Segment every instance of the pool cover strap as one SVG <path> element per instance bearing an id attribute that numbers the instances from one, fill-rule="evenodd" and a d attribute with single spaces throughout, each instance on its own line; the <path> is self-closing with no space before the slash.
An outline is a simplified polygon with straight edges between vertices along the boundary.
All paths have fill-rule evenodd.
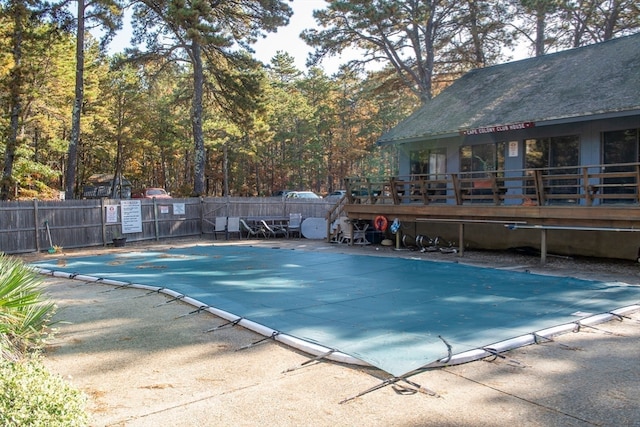
<path id="1" fill-rule="evenodd" d="M 330 349 L 330 350 L 317 356 L 306 361 L 297 366 L 292 368 L 286 369 L 283 373 L 291 372 L 302 368 L 306 366 L 307 366 L 313 362 L 316 362 L 321 360 L 327 357 L 336 351 L 335 349 Z"/>
<path id="2" fill-rule="evenodd" d="M 141 295 L 134 296 L 133 298 L 139 298 L 148 296 L 154 294 L 158 294 L 162 292 L 162 291 L 166 289 L 166 287 L 160 287 L 159 289 L 153 290 Z"/>
<path id="3" fill-rule="evenodd" d="M 186 296 L 181 294 L 162 303 L 156 305 L 155 307 L 159 307 L 182 299 Z"/>
<path id="4" fill-rule="evenodd" d="M 120 285 L 106 290 L 101 292 L 102 293 L 106 293 L 116 290 L 124 288 L 130 287 L 134 284 L 131 282 L 127 282 Z M 99 278 L 98 280 L 103 280 L 103 278 Z"/>
<path id="5" fill-rule="evenodd" d="M 384 380 L 380 383 L 364 391 L 359 393 L 353 397 L 347 398 L 339 402 L 339 404 L 343 404 L 349 402 L 367 394 L 390 385 L 394 385 L 401 381 L 409 385 L 411 390 L 415 391 L 435 397 L 440 397 L 439 394 L 416 383 L 409 380 L 404 376 L 398 377 L 392 377 Z"/>
<path id="6" fill-rule="evenodd" d="M 577 350 L 577 348 L 561 343 L 558 342 L 549 337 L 544 336 L 534 332 L 532 334 L 534 338 L 534 342 L 538 345 L 543 343 L 550 342 L 558 345 L 564 348 L 572 350 Z"/>
<path id="7" fill-rule="evenodd" d="M 254 342 L 248 345 L 239 348 L 235 351 L 239 351 L 247 349 L 255 346 L 265 342 L 268 340 L 275 340 L 275 338 L 281 333 L 277 331 L 273 331 L 273 333 L 269 336 Z"/>
<path id="8" fill-rule="evenodd" d="M 244 318 L 242 317 L 238 317 L 238 318 L 232 321 L 227 322 L 212 328 L 205 331 L 204 332 L 206 333 L 215 331 L 221 329 L 238 325 Z"/>
<path id="9" fill-rule="evenodd" d="M 591 325 L 583 324 L 579 322 L 575 322 L 577 326 L 578 327 L 572 331 L 575 332 L 579 332 L 582 327 L 587 327 L 597 331 L 599 331 L 607 335 L 611 335 L 625 337 L 625 335 L 621 334 L 614 333 Z"/>
<path id="10" fill-rule="evenodd" d="M 513 363 L 519 367 L 525 367 L 526 365 L 512 358 L 508 358 L 505 356 L 501 354 L 495 349 L 488 347 L 484 347 L 481 349 L 489 353 L 493 356 L 493 360 L 492 358 L 491 361 L 495 361 L 498 358 L 503 359 L 509 362 Z"/>
<path id="11" fill-rule="evenodd" d="M 175 317 L 174 320 L 189 316 L 194 314 L 198 314 L 211 307 L 208 305 L 203 305 L 194 310 L 189 312 L 185 314 Z"/>
<path id="12" fill-rule="evenodd" d="M 444 342 L 444 344 L 447 346 L 448 354 L 447 358 L 444 360 L 442 360 L 442 363 L 446 364 L 447 363 L 450 361 L 453 355 L 452 352 L 452 346 L 440 335 L 437 336 Z"/>
<path id="13" fill-rule="evenodd" d="M 608 314 L 610 314 L 616 318 L 620 321 L 629 320 L 633 321 L 637 323 L 640 323 L 640 320 L 633 319 L 632 317 L 615 313 L 611 312 L 608 312 Z"/>

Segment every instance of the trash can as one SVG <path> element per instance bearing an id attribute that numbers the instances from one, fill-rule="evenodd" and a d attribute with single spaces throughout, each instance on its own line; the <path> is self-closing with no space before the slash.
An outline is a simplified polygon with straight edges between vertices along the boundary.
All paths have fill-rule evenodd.
<path id="1" fill-rule="evenodd" d="M 373 244 L 380 244 L 384 238 L 382 231 L 372 230 L 371 231 L 367 231 L 365 234 L 367 241 L 368 241 Z"/>

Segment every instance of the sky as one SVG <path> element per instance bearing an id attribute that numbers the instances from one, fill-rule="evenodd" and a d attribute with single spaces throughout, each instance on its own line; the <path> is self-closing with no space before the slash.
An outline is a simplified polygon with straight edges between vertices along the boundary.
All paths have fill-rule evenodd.
<path id="1" fill-rule="evenodd" d="M 302 71 L 306 70 L 306 61 L 308 54 L 313 50 L 306 43 L 299 38 L 300 33 L 305 29 L 314 27 L 313 11 L 317 9 L 324 9 L 326 5 L 325 0 L 295 0 L 289 4 L 294 13 L 287 27 L 282 27 L 275 33 L 268 33 L 267 39 L 263 39 L 254 45 L 255 55 L 257 59 L 268 65 L 278 51 L 285 51 L 295 58 L 295 64 Z M 131 29 L 126 26 L 111 43 L 109 52 L 114 53 L 123 51 L 125 47 L 130 46 Z M 328 74 L 333 74 L 339 69 L 339 59 L 331 58 L 324 61 L 321 65 Z"/>
<path id="2" fill-rule="evenodd" d="M 278 51 L 285 51 L 295 58 L 295 64 L 301 70 L 306 70 L 306 61 L 308 55 L 312 50 L 299 36 L 302 31 L 316 26 L 313 17 L 313 11 L 317 9 L 324 9 L 326 5 L 325 0 L 294 0 L 290 5 L 294 12 L 287 27 L 281 27 L 277 33 L 270 33 L 267 38 L 259 41 L 254 47 L 256 58 L 266 64 L 268 64 Z M 323 69 L 330 74 L 337 71 L 339 65 L 338 60 L 322 62 Z"/>
<path id="3" fill-rule="evenodd" d="M 268 33 L 267 37 L 258 41 L 253 47 L 255 51 L 255 58 L 268 65 L 278 51 L 285 51 L 295 58 L 295 64 L 300 71 L 307 71 L 306 62 L 308 55 L 312 50 L 299 36 L 304 29 L 312 28 L 316 26 L 312 11 L 326 8 L 326 0 L 294 0 L 289 5 L 294 10 L 288 26 L 282 27 L 275 33 Z M 123 51 L 125 47 L 130 46 L 131 28 L 126 25 L 124 29 L 117 35 L 110 45 L 110 52 L 115 53 Z M 336 73 L 343 61 L 338 57 L 324 58 L 319 65 L 329 75 Z M 523 59 L 527 57 L 526 49 L 519 49 L 513 53 L 513 60 Z"/>

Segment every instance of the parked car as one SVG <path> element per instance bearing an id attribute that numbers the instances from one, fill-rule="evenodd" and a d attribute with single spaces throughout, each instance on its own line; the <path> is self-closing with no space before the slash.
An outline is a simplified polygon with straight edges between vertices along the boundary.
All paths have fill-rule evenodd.
<path id="1" fill-rule="evenodd" d="M 162 188 L 148 188 L 142 191 L 134 193 L 132 197 L 135 198 L 145 198 L 149 199 L 153 198 L 162 199 L 168 199 L 172 198 L 169 193 L 168 193 Z"/>
<path id="2" fill-rule="evenodd" d="M 332 192 L 325 197 L 325 199 L 335 202 L 336 202 L 341 199 L 345 194 L 346 196 L 346 190 L 337 190 Z"/>
<path id="3" fill-rule="evenodd" d="M 277 190 L 279 191 L 275 191 L 272 193 L 272 197 L 284 197 L 293 190 Z"/>
<path id="4" fill-rule="evenodd" d="M 316 199 L 320 199 L 320 196 L 319 196 L 313 192 L 309 191 L 292 191 L 288 193 L 287 193 L 285 197 L 288 198 L 297 198 Z"/>

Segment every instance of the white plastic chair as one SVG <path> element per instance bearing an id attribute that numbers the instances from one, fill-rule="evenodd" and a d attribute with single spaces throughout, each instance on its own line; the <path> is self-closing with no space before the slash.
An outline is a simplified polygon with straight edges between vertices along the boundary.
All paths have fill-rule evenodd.
<path id="1" fill-rule="evenodd" d="M 344 243 L 353 244 L 353 226 L 347 217 L 340 217 L 337 221 L 337 225 L 339 229 L 339 243 Z"/>
<path id="2" fill-rule="evenodd" d="M 297 233 L 298 237 L 301 237 L 301 235 L 302 213 L 289 213 L 289 222 L 287 227 L 288 235 L 292 235 Z"/>
<path id="3" fill-rule="evenodd" d="M 227 223 L 227 217 L 217 217 L 215 218 L 214 231 L 214 238 L 217 239 L 218 237 L 218 233 L 225 233 L 225 237 L 226 239 Z"/>
<path id="4" fill-rule="evenodd" d="M 229 236 L 234 233 L 238 233 L 238 238 L 241 240 L 242 236 L 240 228 L 240 223 L 241 219 L 238 217 L 230 217 L 228 218 L 227 227 L 227 231 Z"/>

